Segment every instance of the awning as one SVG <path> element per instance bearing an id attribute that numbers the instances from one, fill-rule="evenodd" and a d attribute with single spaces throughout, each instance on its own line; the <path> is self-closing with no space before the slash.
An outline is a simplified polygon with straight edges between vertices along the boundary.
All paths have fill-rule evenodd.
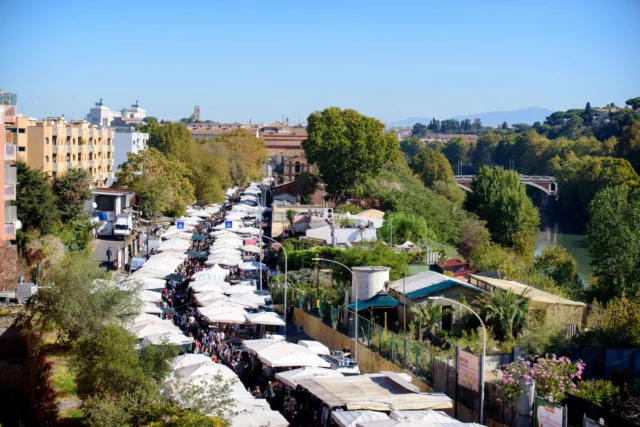
<path id="1" fill-rule="evenodd" d="M 170 280 L 180 282 L 184 280 L 185 280 L 186 277 L 182 275 L 175 273 L 173 273 L 166 276 L 165 277 L 166 280 Z"/>
<path id="2" fill-rule="evenodd" d="M 207 258 L 209 254 L 208 253 L 207 251 L 204 251 L 200 252 L 186 252 L 187 256 L 190 258 Z"/>
<path id="3" fill-rule="evenodd" d="M 201 241 L 206 240 L 208 236 L 206 235 L 196 234 L 194 234 L 191 236 L 192 240 L 197 241 Z"/>
<path id="4" fill-rule="evenodd" d="M 392 308 L 398 306 L 399 302 L 395 298 L 391 297 L 388 293 L 383 290 L 379 292 L 370 298 L 366 300 L 356 302 L 358 311 L 370 308 Z M 355 302 L 347 305 L 349 309 L 355 310 L 356 306 Z"/>
<path id="5" fill-rule="evenodd" d="M 274 376 L 290 387 L 295 389 L 298 386 L 296 381 L 304 379 L 319 377 L 341 377 L 344 375 L 338 371 L 333 369 L 313 367 L 307 367 L 278 373 Z"/>
<path id="6" fill-rule="evenodd" d="M 389 416 L 385 412 L 367 411 L 350 411 L 334 410 L 331 414 L 333 420 L 341 427 L 356 427 L 357 424 L 363 422 L 367 422 L 383 420 L 389 420 Z"/>
<path id="7" fill-rule="evenodd" d="M 415 393 L 383 374 L 367 374 L 337 378 L 319 378 L 300 380 L 298 384 L 332 408 L 343 407 L 349 410 L 368 410 L 381 411 L 404 410 L 441 409 L 452 408 L 452 400 L 443 393 Z"/>

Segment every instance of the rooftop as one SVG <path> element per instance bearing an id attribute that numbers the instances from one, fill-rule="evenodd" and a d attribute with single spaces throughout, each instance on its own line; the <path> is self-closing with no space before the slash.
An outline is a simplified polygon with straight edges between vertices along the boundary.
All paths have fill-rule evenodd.
<path id="1" fill-rule="evenodd" d="M 444 275 L 433 271 L 425 271 L 414 275 L 406 277 L 404 286 L 407 298 L 414 299 L 418 299 L 441 292 L 454 287 L 460 286 L 480 292 L 484 292 L 483 290 L 470 284 Z M 390 288 L 403 295 L 403 279 L 390 283 Z"/>

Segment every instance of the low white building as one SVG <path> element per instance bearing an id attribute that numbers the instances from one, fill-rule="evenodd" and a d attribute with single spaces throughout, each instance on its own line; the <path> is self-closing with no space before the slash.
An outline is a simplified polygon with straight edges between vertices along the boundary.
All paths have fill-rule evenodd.
<path id="1" fill-rule="evenodd" d="M 377 240 L 377 235 L 375 227 L 365 228 L 341 228 L 335 227 L 334 234 L 337 246 L 346 246 L 346 245 L 363 241 L 373 241 Z M 311 228 L 306 230 L 306 236 L 310 238 L 325 240 L 327 244 L 332 245 L 332 233 L 330 224 L 317 228 Z"/>
<path id="2" fill-rule="evenodd" d="M 137 154 L 140 150 L 144 150 L 146 148 L 149 135 L 150 134 L 138 132 L 133 128 L 117 128 L 113 140 L 114 150 L 113 154 L 114 164 L 114 172 L 118 172 L 120 170 L 120 166 L 128 160 L 128 153 L 132 153 Z M 109 187 L 114 181 L 114 179 L 110 179 L 108 183 Z"/>

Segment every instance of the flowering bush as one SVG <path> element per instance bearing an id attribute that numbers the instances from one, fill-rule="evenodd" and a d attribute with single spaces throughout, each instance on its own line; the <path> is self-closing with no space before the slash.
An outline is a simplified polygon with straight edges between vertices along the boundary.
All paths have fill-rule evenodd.
<path id="1" fill-rule="evenodd" d="M 573 380 L 580 380 L 585 364 L 580 360 L 573 363 L 566 357 L 557 358 L 555 354 L 549 356 L 548 354 L 544 357 L 540 357 L 533 363 L 520 357 L 508 367 L 503 376 L 501 384 L 497 386 L 500 391 L 501 401 L 515 402 L 522 393 L 521 382 L 528 386 L 535 380 L 536 395 L 546 398 L 551 395 L 556 403 L 564 399 L 565 392 L 574 392 L 578 389 Z"/>

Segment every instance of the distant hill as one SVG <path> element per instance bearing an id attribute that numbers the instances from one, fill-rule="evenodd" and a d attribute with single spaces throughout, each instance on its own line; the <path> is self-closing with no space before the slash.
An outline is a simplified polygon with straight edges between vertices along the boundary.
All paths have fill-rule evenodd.
<path id="1" fill-rule="evenodd" d="M 525 123 L 532 124 L 536 121 L 544 122 L 545 118 L 554 112 L 554 111 L 538 107 L 531 107 L 512 111 L 498 111 L 488 112 L 466 115 L 461 115 L 450 117 L 459 120 L 480 118 L 484 126 L 496 126 L 501 124 L 506 121 L 510 125 L 516 123 Z M 421 123 L 426 125 L 430 122 L 431 118 L 423 118 L 414 117 L 394 122 L 388 122 L 387 126 L 412 126 L 416 123 Z M 435 118 L 442 119 L 440 116 Z"/>

